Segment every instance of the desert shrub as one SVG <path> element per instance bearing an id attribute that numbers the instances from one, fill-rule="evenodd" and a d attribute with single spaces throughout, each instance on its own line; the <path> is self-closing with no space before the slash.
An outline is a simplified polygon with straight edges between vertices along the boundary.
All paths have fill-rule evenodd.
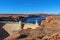
<path id="1" fill-rule="evenodd" d="M 36 40 L 36 38 L 32 38 L 32 40 Z"/>
<path id="2" fill-rule="evenodd" d="M 44 30 L 42 26 L 39 30 L 42 31 Z"/>
<path id="3" fill-rule="evenodd" d="M 49 40 L 47 38 L 43 40 Z"/>

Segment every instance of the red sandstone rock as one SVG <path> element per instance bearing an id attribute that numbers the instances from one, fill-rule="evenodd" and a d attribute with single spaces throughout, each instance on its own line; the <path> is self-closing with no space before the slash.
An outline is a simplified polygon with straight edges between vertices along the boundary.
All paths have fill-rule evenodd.
<path id="1" fill-rule="evenodd" d="M 46 18 L 46 22 L 50 22 L 50 21 L 54 19 L 52 18 L 54 17 L 50 16 Z"/>
<path id="2" fill-rule="evenodd" d="M 40 38 L 42 34 L 43 38 L 42 36 L 41 40 L 45 40 L 43 39 L 48 40 L 46 39 L 51 40 L 60 40 L 60 32 L 57 30 L 60 30 L 60 20 L 59 22 L 60 18 L 59 16 L 50 16 L 45 19 L 47 20 L 42 21 L 41 25 L 38 27 L 36 28 L 40 30 L 33 29 L 35 30 L 32 30 L 29 28 L 25 30 L 23 29 L 20 34 L 18 33 L 17 33 L 6 38 L 6 40 L 14 40 L 19 37 L 19 35 L 27 34 L 29 36 L 25 38 L 27 39 L 25 40 L 32 40 L 33 37 L 37 38 L 36 40 L 40 40 L 38 37 L 37 39 L 38 35 L 40 35 Z M 40 28 L 44 27 L 43 28 L 43 29 Z M 30 37 L 32 38 L 27 38 Z M 54 33 L 54 31 L 55 31 L 55 32 Z M 43 36 L 43 34 L 44 34 L 44 35 Z M 51 35 L 48 35 L 49 34 Z M 13 36 L 13 37 L 12 38 L 12 36 Z M 36 36 L 36 37 L 35 37 L 35 36 Z"/>
<path id="3" fill-rule="evenodd" d="M 20 35 L 20 33 L 16 33 L 13 35 L 11 35 L 4 39 L 5 40 L 16 40 Z"/>

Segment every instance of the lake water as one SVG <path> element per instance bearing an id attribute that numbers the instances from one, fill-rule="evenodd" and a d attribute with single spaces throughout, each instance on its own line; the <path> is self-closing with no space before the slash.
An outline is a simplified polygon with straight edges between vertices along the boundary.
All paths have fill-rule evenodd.
<path id="1" fill-rule="evenodd" d="M 36 20 L 38 20 L 38 24 L 41 24 L 42 20 L 45 20 L 46 19 L 45 15 L 44 17 L 31 17 L 29 18 L 25 21 L 23 22 L 27 23 L 31 23 L 35 24 Z"/>

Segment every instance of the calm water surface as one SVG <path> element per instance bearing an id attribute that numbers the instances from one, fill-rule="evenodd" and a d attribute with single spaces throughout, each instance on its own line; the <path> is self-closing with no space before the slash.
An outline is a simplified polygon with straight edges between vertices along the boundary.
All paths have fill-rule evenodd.
<path id="1" fill-rule="evenodd" d="M 35 24 L 36 20 L 38 20 L 38 23 L 41 24 L 41 21 L 46 19 L 45 15 L 44 17 L 34 17 L 30 18 L 32 17 L 29 18 L 25 21 L 23 22 L 27 23 L 31 23 Z"/>

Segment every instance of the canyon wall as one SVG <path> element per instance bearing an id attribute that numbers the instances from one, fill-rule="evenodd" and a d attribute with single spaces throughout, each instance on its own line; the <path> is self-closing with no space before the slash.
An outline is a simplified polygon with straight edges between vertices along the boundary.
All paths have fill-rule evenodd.
<path id="1" fill-rule="evenodd" d="M 46 20 L 43 20 L 40 26 L 35 29 L 29 29 L 31 28 L 27 29 L 21 29 L 23 30 L 18 33 L 17 34 L 8 36 L 6 39 L 12 39 L 12 40 L 15 39 L 17 39 L 20 35 L 20 39 L 18 40 L 60 40 L 60 16 L 50 16 L 46 17 Z M 13 38 L 12 37 L 13 35 Z M 24 38 L 24 36 L 25 36 L 25 37 Z"/>

